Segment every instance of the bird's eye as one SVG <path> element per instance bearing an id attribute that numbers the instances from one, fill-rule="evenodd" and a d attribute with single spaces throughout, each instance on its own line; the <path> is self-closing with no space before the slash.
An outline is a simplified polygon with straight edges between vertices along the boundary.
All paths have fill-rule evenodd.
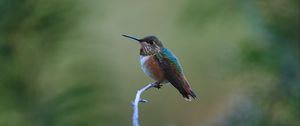
<path id="1" fill-rule="evenodd" d="M 153 41 L 149 41 L 149 44 L 153 45 Z"/>

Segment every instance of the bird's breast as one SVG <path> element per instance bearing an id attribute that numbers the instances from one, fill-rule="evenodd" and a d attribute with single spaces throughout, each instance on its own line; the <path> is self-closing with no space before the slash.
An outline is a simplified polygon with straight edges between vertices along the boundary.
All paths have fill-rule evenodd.
<path id="1" fill-rule="evenodd" d="M 164 73 L 162 69 L 160 68 L 159 64 L 155 58 L 154 54 L 149 56 L 140 56 L 140 59 L 141 67 L 144 73 L 148 76 L 157 81 L 163 81 L 164 79 Z"/>

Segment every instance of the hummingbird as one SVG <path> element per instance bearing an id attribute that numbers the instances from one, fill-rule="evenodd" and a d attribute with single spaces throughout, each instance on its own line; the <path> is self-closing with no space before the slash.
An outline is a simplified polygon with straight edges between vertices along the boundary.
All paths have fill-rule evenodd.
<path id="1" fill-rule="evenodd" d="M 154 36 L 147 36 L 141 39 L 126 35 L 121 35 L 123 36 L 134 40 L 138 42 L 140 46 L 140 64 L 142 69 L 145 74 L 154 80 L 155 80 L 155 87 L 159 89 L 164 83 L 171 83 L 187 101 L 191 101 L 192 98 L 196 99 L 196 94 L 192 91 L 188 81 L 187 80 L 184 74 L 183 69 L 177 57 L 167 48 L 166 48 L 158 38 Z"/>

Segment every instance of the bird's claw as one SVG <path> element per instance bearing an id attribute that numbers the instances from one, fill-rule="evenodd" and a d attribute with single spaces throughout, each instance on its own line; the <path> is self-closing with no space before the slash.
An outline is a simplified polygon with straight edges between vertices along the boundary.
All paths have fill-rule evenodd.
<path id="1" fill-rule="evenodd" d="M 162 84 L 155 84 L 155 86 L 154 87 L 158 89 L 160 89 L 162 86 Z"/>

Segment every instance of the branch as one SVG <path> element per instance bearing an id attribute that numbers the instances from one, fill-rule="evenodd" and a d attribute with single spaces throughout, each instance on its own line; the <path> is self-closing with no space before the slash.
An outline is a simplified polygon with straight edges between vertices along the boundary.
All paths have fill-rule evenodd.
<path id="1" fill-rule="evenodd" d="M 139 102 L 146 103 L 149 101 L 140 98 L 141 94 L 145 91 L 153 87 L 155 87 L 156 84 L 155 83 L 151 83 L 149 84 L 137 91 L 134 102 L 132 103 L 133 107 L 133 126 L 139 126 L 138 119 L 139 115 L 138 114 L 138 106 Z"/>

